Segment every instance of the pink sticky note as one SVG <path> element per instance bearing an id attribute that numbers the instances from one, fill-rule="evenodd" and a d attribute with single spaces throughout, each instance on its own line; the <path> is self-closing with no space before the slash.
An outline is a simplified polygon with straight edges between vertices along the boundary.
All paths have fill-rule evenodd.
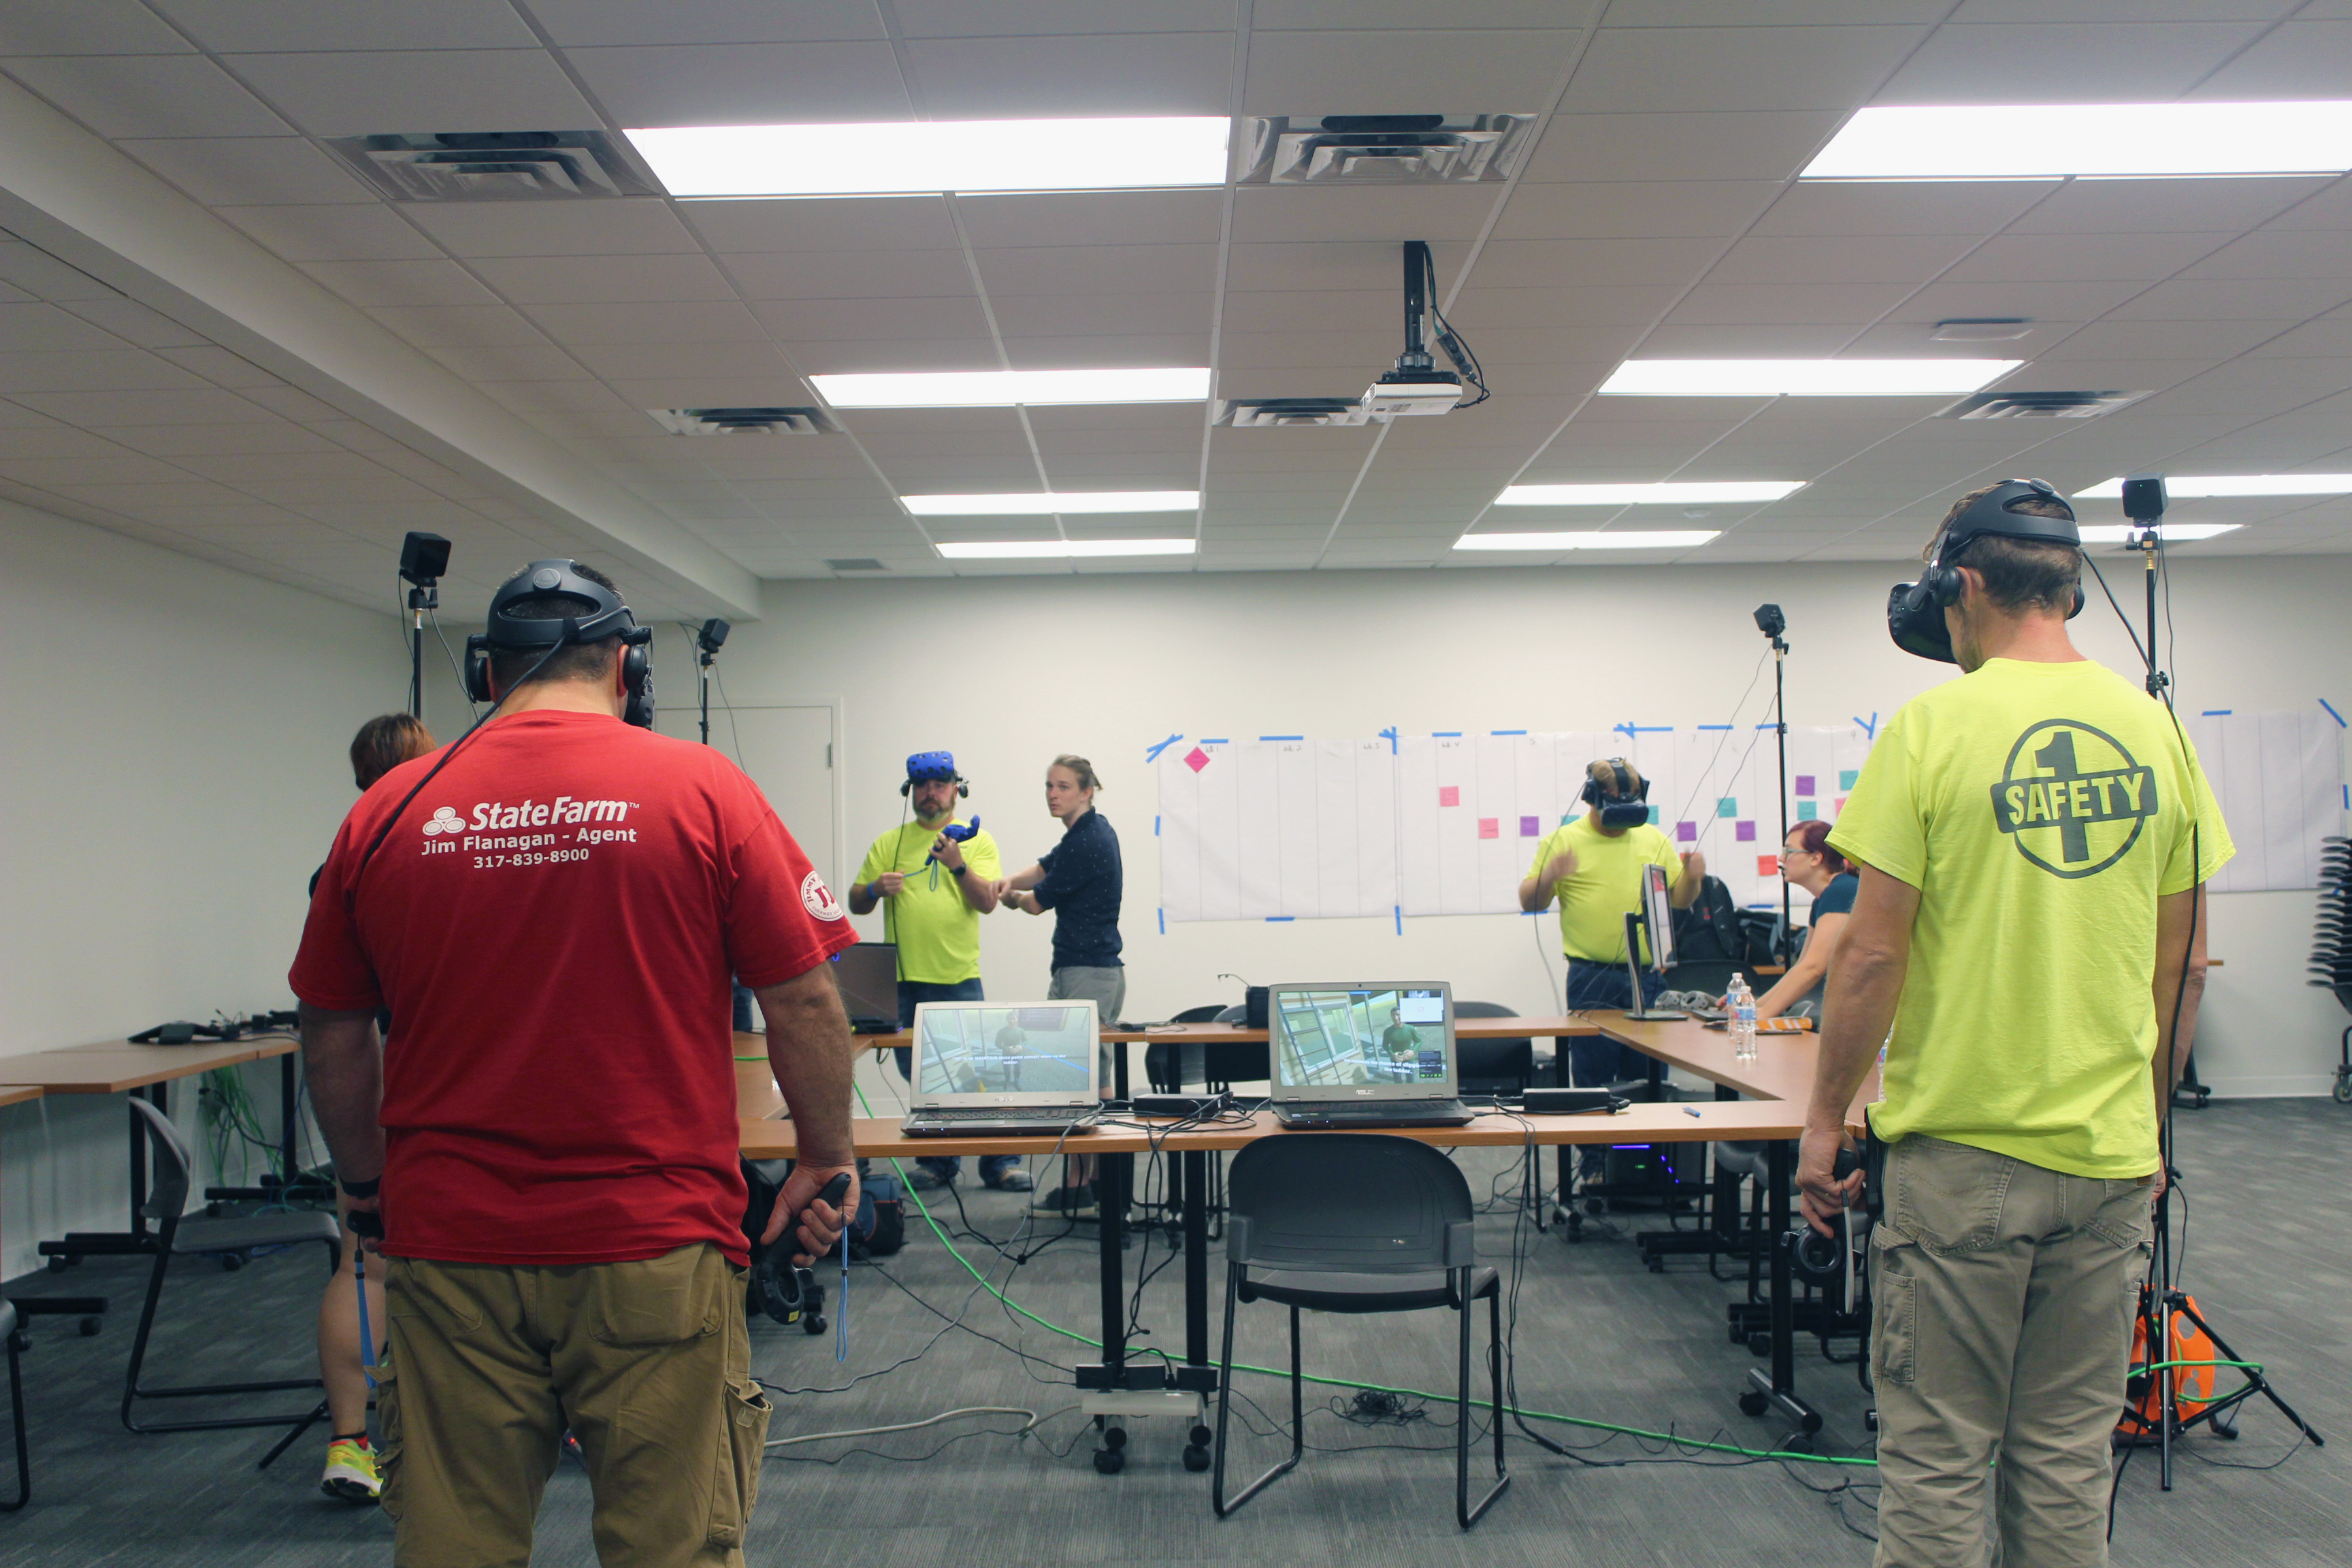
<path id="1" fill-rule="evenodd" d="M 1540 817 L 1533 816 L 1521 816 L 1519 819 L 1519 837 L 1540 837 L 1541 829 Z"/>
<path id="2" fill-rule="evenodd" d="M 1683 821 L 1676 824 L 1676 840 L 1682 843 L 1696 843 L 1697 837 L 1697 824 L 1693 821 Z"/>
<path id="3" fill-rule="evenodd" d="M 1758 875 L 1767 877 L 1778 874 L 1780 868 L 1780 858 L 1776 855 L 1759 855 L 1757 858 Z"/>
<path id="4" fill-rule="evenodd" d="M 1757 838 L 1756 823 L 1751 820 L 1741 820 L 1735 823 L 1735 841 L 1739 842 L 1753 842 Z"/>
<path id="5" fill-rule="evenodd" d="M 1482 839 L 1493 839 L 1499 837 L 1499 818 L 1483 817 L 1478 820 L 1478 837 Z"/>
<path id="6" fill-rule="evenodd" d="M 1815 789 L 1815 775 L 1795 775 L 1792 781 L 1795 795 L 1811 797 L 1817 793 Z"/>
<path id="7" fill-rule="evenodd" d="M 1211 756 L 1197 745 L 1182 760 L 1190 768 L 1197 773 L 1207 766 L 1212 760 Z"/>
<path id="8" fill-rule="evenodd" d="M 1841 814 L 1849 797 L 1842 795 L 1835 797 L 1833 804 L 1833 810 Z"/>
<path id="9" fill-rule="evenodd" d="M 1460 791 L 1458 785 L 1443 785 L 1438 789 L 1440 807 L 1454 807 L 1460 805 Z"/>

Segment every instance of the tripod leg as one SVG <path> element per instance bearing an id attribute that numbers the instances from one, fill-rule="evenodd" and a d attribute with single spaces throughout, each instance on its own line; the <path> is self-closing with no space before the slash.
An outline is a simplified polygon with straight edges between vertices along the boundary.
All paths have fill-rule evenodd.
<path id="1" fill-rule="evenodd" d="M 2325 1447 L 2325 1438 L 2275 1392 L 2263 1373 L 2241 1369 L 2250 1383 L 2315 1446 Z M 2184 1314 L 2210 1339 L 2223 1360 L 2234 1361 L 2243 1360 L 2202 1317 L 2184 1300 L 2174 1309 Z"/>

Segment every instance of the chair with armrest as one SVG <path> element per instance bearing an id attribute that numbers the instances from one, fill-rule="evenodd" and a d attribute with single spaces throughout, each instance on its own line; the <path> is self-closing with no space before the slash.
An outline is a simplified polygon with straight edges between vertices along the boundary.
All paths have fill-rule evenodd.
<path id="1" fill-rule="evenodd" d="M 128 1429 L 142 1434 L 289 1425 L 300 1429 L 323 1415 L 323 1406 L 299 1413 L 142 1423 L 134 1414 L 139 1400 L 236 1395 L 321 1388 L 318 1378 L 157 1388 L 142 1386 L 140 1380 L 168 1269 L 175 1258 L 209 1254 L 241 1264 L 257 1249 L 317 1243 L 325 1247 L 331 1276 L 341 1261 L 341 1234 L 333 1214 L 301 1211 L 220 1219 L 182 1217 L 190 1188 L 192 1156 L 178 1130 L 159 1108 L 134 1096 L 127 1102 L 143 1118 L 156 1177 L 142 1213 L 157 1224 L 154 1260 L 126 1373 L 120 1417 Z"/>
<path id="2" fill-rule="evenodd" d="M 1459 1329 L 1455 1431 L 1457 1523 L 1466 1531 L 1510 1484 L 1505 1464 L 1500 1284 L 1498 1270 L 1477 1263 L 1472 1194 L 1463 1173 L 1438 1150 L 1411 1139 L 1381 1134 L 1319 1132 L 1274 1135 L 1245 1146 L 1232 1164 L 1224 1319 L 1213 1468 L 1213 1508 L 1222 1520 L 1297 1465 L 1305 1448 L 1300 1316 L 1303 1310 L 1367 1315 L 1447 1308 L 1457 1313 Z M 1292 1435 L 1289 1455 L 1229 1499 L 1224 1487 L 1237 1304 L 1261 1300 L 1288 1307 Z M 1474 1505 L 1471 1495 L 1473 1302 L 1488 1302 L 1495 1484 Z"/>
<path id="3" fill-rule="evenodd" d="M 30 1500 L 30 1468 L 20 1357 L 22 1334 L 15 1304 L 0 1298 L 0 1344 L 4 1344 L 9 1376 L 12 1425 L 18 1489 L 13 1500 L 0 1501 L 0 1511 L 15 1511 L 22 1509 Z"/>
<path id="4" fill-rule="evenodd" d="M 1144 1058 L 1146 1079 L 1155 1092 L 1171 1094 L 1181 1092 L 1184 1083 L 1197 1079 L 1200 1068 L 1199 1047 L 1176 1040 L 1149 1043 Z M 1176 1024 L 1208 1023 L 1217 1021 L 1225 1009 L 1223 1005 L 1212 1004 L 1183 1009 L 1168 1021 Z"/>

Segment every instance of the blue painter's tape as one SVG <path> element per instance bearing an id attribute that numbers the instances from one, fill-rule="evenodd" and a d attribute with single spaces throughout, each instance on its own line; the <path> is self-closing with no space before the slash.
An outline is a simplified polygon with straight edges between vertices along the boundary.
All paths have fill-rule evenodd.
<path id="1" fill-rule="evenodd" d="M 1296 917 L 1266 917 L 1266 923 L 1283 923 L 1294 921 Z"/>
<path id="2" fill-rule="evenodd" d="M 1202 738 L 1199 743 L 1203 745 L 1215 744 L 1226 744 L 1230 742 L 1224 738 Z"/>
<path id="3" fill-rule="evenodd" d="M 2215 716 L 2230 716 L 2234 711 L 2231 710 L 2209 710 L 2202 711 L 2201 716 L 2210 717 Z"/>
<path id="4" fill-rule="evenodd" d="M 1160 934 L 1166 934 L 1166 921 L 1164 908 L 1158 910 L 1159 931 Z"/>
<path id="5" fill-rule="evenodd" d="M 1391 906 L 1394 910 L 1396 935 L 1402 936 L 1402 932 L 1401 906 Z"/>
<path id="6" fill-rule="evenodd" d="M 1731 731 L 1735 727 L 1730 724 L 1702 724 L 1694 727 L 1702 731 Z"/>
<path id="7" fill-rule="evenodd" d="M 1878 714 L 1875 710 L 1867 721 L 1858 716 L 1853 717 L 1853 721 L 1857 726 L 1864 729 L 1867 735 L 1874 740 Z"/>
<path id="8" fill-rule="evenodd" d="M 1160 834 L 1161 821 L 1160 816 L 1155 816 L 1154 822 L 1154 836 L 1158 837 Z"/>
<path id="9" fill-rule="evenodd" d="M 1261 735 L 1259 739 L 1261 742 L 1300 742 L 1306 738 L 1302 735 Z"/>
<path id="10" fill-rule="evenodd" d="M 1493 736 L 1510 736 L 1524 735 L 1528 732 L 1523 729 L 1514 730 L 1497 730 L 1490 731 Z"/>
<path id="11" fill-rule="evenodd" d="M 2318 700 L 2321 705 L 2338 723 L 2340 727 L 2347 727 L 2347 722 L 2342 714 L 2338 711 L 2323 698 Z"/>
<path id="12" fill-rule="evenodd" d="M 1181 734 L 1172 734 L 1164 741 L 1147 749 L 1147 763 L 1155 762 L 1160 753 L 1183 738 Z"/>
<path id="13" fill-rule="evenodd" d="M 1392 756 L 1398 752 L 1398 731 L 1393 726 L 1378 731 L 1379 736 L 1388 739 L 1391 742 Z"/>
<path id="14" fill-rule="evenodd" d="M 1433 738 L 1460 738 L 1463 731 L 1432 731 Z"/>

